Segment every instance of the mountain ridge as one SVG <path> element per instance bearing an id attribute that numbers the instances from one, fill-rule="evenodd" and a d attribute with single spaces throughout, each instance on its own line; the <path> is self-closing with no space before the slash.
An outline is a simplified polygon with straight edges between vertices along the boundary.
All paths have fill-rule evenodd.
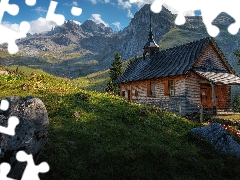
<path id="1" fill-rule="evenodd" d="M 201 16 L 186 16 L 186 23 L 182 26 L 178 26 L 174 23 L 176 16 L 164 7 L 158 15 L 150 11 L 150 5 L 145 5 L 137 12 L 131 20 L 128 26 L 119 32 L 113 31 L 110 27 L 106 27 L 102 24 L 97 24 L 91 20 L 87 20 L 81 25 L 77 24 L 72 21 L 67 21 L 61 26 L 57 26 L 50 31 L 32 35 L 28 34 L 26 38 L 17 41 L 20 50 L 19 53 L 13 56 L 7 55 L 6 51 L 7 45 L 2 45 L 2 51 L 0 51 L 0 59 L 2 65 L 25 65 L 34 68 L 42 69 L 54 75 L 70 78 L 75 78 L 109 68 L 114 57 L 114 54 L 118 52 L 121 56 L 123 61 L 127 60 L 135 56 L 141 56 L 143 48 L 148 38 L 150 19 L 150 12 L 152 15 L 152 28 L 155 41 L 160 45 L 160 50 L 185 43 L 205 37 L 209 36 L 203 23 Z M 221 28 L 221 32 L 215 39 L 232 66 L 236 65 L 237 60 L 232 51 L 240 48 L 240 33 L 234 36 L 227 33 L 227 26 L 235 20 L 223 12 L 214 20 L 213 24 Z M 235 67 L 235 70 L 240 74 L 240 67 Z"/>

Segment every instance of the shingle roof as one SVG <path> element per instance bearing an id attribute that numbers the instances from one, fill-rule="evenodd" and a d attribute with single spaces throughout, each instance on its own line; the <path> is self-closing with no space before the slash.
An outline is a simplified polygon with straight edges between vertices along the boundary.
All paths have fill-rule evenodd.
<path id="1" fill-rule="evenodd" d="M 207 37 L 202 39 L 185 44 L 164 50 L 160 51 L 153 55 L 149 58 L 144 59 L 143 57 L 137 59 L 127 68 L 125 72 L 116 82 L 118 83 L 136 81 L 141 80 L 158 78 L 170 76 L 181 75 L 187 74 L 200 56 L 211 40 L 214 44 L 214 46 L 217 46 L 213 39 L 211 37 Z M 225 60 L 225 56 L 223 61 L 228 65 L 226 58 Z M 229 66 L 228 68 L 230 72 L 234 72 Z"/>

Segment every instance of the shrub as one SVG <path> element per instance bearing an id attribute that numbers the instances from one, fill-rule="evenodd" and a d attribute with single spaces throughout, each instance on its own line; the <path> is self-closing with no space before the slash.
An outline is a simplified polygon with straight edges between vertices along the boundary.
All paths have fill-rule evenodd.
<path id="1" fill-rule="evenodd" d="M 234 99 L 233 97 L 232 107 L 234 112 L 240 112 L 240 99 L 239 95 L 235 94 Z"/>

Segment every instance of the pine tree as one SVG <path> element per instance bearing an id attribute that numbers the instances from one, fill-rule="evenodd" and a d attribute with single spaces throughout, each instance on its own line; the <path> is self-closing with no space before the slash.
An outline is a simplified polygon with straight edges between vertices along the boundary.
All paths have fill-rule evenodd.
<path id="1" fill-rule="evenodd" d="M 238 60 L 238 64 L 240 64 L 240 51 L 238 50 L 237 49 L 234 53 Z"/>
<path id="2" fill-rule="evenodd" d="M 234 112 L 240 112 L 240 97 L 239 96 L 235 94 L 234 99 L 233 97 L 232 107 Z"/>
<path id="3" fill-rule="evenodd" d="M 123 73 L 123 65 L 121 59 L 121 57 L 119 53 L 116 53 L 115 56 L 115 58 L 111 65 L 110 71 L 109 76 L 110 74 L 110 79 L 107 85 L 106 90 L 107 92 L 111 92 L 116 95 L 117 94 L 119 94 L 120 90 L 117 83 L 115 82 Z"/>

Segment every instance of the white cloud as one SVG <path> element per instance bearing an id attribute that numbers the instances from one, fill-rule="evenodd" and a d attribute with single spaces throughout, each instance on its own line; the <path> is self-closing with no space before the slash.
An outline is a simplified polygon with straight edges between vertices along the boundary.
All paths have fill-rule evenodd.
<path id="1" fill-rule="evenodd" d="M 80 25 L 82 24 L 78 21 L 74 20 L 72 20 L 73 22 L 79 25 Z"/>
<path id="2" fill-rule="evenodd" d="M 41 17 L 36 20 L 34 20 L 29 22 L 31 27 L 29 32 L 27 32 L 31 34 L 44 32 L 46 31 L 49 31 L 54 27 L 56 26 L 56 23 L 52 21 L 48 21 L 44 18 Z M 11 29 L 15 31 L 19 31 L 19 24 L 12 24 L 9 22 L 5 22 L 7 21 L 1 23 L 6 27 Z"/>
<path id="3" fill-rule="evenodd" d="M 48 21 L 44 18 L 41 17 L 36 20 L 32 21 L 29 22 L 31 26 L 30 32 L 28 32 L 32 34 L 36 33 L 39 33 L 51 30 L 53 26 L 54 28 L 56 25 L 56 23 L 52 21 Z"/>
<path id="4" fill-rule="evenodd" d="M 117 22 L 117 21 L 111 24 L 113 24 L 119 31 L 121 26 L 120 22 Z"/>
<path id="5" fill-rule="evenodd" d="M 99 14 L 92 14 L 91 20 L 92 20 L 96 23 L 98 24 L 102 23 L 103 24 L 107 27 L 109 27 L 108 23 L 107 23 L 101 19 L 101 15 Z"/>
<path id="6" fill-rule="evenodd" d="M 125 9 L 130 9 L 132 6 L 130 2 L 128 1 L 118 0 L 118 5 Z"/>
<path id="7" fill-rule="evenodd" d="M 47 9 L 44 7 L 37 7 L 34 9 L 32 10 L 39 12 L 37 13 L 47 12 Z"/>
<path id="8" fill-rule="evenodd" d="M 77 1 L 73 1 L 72 3 L 74 6 L 78 6 L 78 2 Z"/>
<path id="9" fill-rule="evenodd" d="M 62 5 L 67 6 L 78 6 L 78 2 L 76 1 L 72 1 L 72 3 L 65 3 Z"/>
<path id="10" fill-rule="evenodd" d="M 89 0 L 94 4 L 98 3 L 97 2 L 97 0 Z"/>
<path id="11" fill-rule="evenodd" d="M 98 2 L 101 3 L 109 3 L 114 4 L 113 2 L 111 3 L 110 0 L 90 0 L 89 1 L 93 3 L 91 4 L 97 4 Z"/>
<path id="12" fill-rule="evenodd" d="M 129 8 L 128 11 L 127 17 L 132 18 L 134 17 Z"/>
<path id="13" fill-rule="evenodd" d="M 11 24 L 11 23 L 7 21 L 3 21 L 2 24 L 4 26 L 8 28 L 18 32 L 19 30 L 19 24 L 14 23 L 16 24 Z"/>
<path id="14" fill-rule="evenodd" d="M 126 9 L 127 9 L 127 17 L 132 18 L 134 17 L 133 14 L 132 15 L 130 8 L 131 10 L 132 4 L 128 1 L 118 0 L 118 4 L 121 8 Z"/>

